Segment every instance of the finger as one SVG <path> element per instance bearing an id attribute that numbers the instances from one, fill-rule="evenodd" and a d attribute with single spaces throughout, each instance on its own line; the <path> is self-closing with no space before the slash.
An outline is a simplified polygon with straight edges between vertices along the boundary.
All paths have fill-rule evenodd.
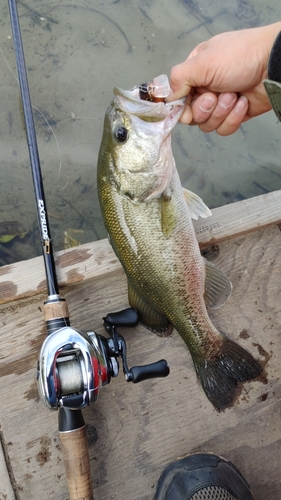
<path id="1" fill-rule="evenodd" d="M 237 101 L 237 93 L 228 93 L 219 94 L 216 102 L 214 95 L 207 95 L 205 94 L 197 98 L 192 105 L 193 121 L 195 123 L 201 124 L 201 129 L 205 132 L 210 132 L 218 129 L 218 128 L 224 121 L 228 115 L 234 107 Z"/>
<path id="2" fill-rule="evenodd" d="M 212 62 L 205 53 L 204 53 L 208 42 L 203 42 L 193 50 L 185 61 L 173 67 L 170 74 L 170 85 L 174 94 L 173 99 L 178 99 L 189 94 L 192 88 L 205 87 L 209 87 L 211 84 L 216 73 L 218 62 L 217 57 Z"/>
<path id="3" fill-rule="evenodd" d="M 197 56 L 200 52 L 202 52 L 206 49 L 206 45 L 209 43 L 205 41 L 203 42 L 202 42 L 195 47 L 189 55 L 186 60 L 188 60 L 192 58 Z"/>
<path id="4" fill-rule="evenodd" d="M 206 61 L 201 59 L 194 56 L 195 50 L 187 60 L 180 64 L 176 65 L 171 69 L 170 78 L 170 85 L 173 92 L 173 98 L 168 100 L 175 100 L 185 96 L 189 94 L 193 88 L 200 87 L 208 86 L 208 82 L 205 81 L 208 77 L 208 73 L 206 71 Z"/>
<path id="5" fill-rule="evenodd" d="M 192 111 L 190 105 L 192 99 L 192 95 L 190 93 L 187 97 L 184 110 L 180 119 L 180 122 L 183 124 L 189 124 L 192 122 L 193 116 Z"/>
<path id="6" fill-rule="evenodd" d="M 217 105 L 218 99 L 215 93 L 208 92 L 206 91 L 201 95 L 196 92 L 193 97 L 191 102 L 191 106 L 193 117 L 192 124 L 202 124 L 208 121 L 212 115 Z"/>
<path id="7" fill-rule="evenodd" d="M 241 123 L 246 121 L 249 119 L 246 115 L 248 110 L 249 104 L 248 100 L 245 96 L 241 96 L 236 103 L 236 104 L 232 110 L 221 124 L 216 130 L 219 135 L 224 136 L 230 135 L 237 131 L 240 127 Z"/>
<path id="8" fill-rule="evenodd" d="M 171 69 L 170 78 L 170 84 L 173 94 L 171 97 L 169 96 L 168 100 L 176 100 L 189 94 L 192 88 L 192 82 L 188 79 L 188 72 L 186 77 L 185 70 L 185 62 L 175 66 Z"/>

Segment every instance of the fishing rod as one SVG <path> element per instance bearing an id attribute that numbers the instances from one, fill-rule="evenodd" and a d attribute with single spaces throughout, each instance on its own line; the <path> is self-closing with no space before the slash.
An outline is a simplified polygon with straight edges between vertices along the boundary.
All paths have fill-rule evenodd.
<path id="1" fill-rule="evenodd" d="M 47 336 L 42 346 L 38 361 L 37 378 L 38 388 L 41 399 L 50 410 L 58 410 L 59 415 L 58 424 L 67 479 L 70 500 L 93 500 L 93 494 L 86 428 L 82 412 L 83 408 L 96 401 L 101 387 L 109 383 L 112 377 L 116 377 L 119 372 L 118 358 L 122 358 L 123 372 L 127 381 L 135 383 L 151 378 L 166 377 L 169 373 L 169 366 L 165 360 L 142 366 L 128 367 L 125 340 L 116 328 L 120 326 L 135 327 L 139 322 L 138 312 L 130 308 L 114 313 L 108 314 L 102 321 L 109 337 L 105 337 L 94 332 L 83 332 L 70 326 L 68 307 L 65 299 L 60 296 L 53 252 L 53 246 L 48 218 L 36 135 L 31 103 L 22 41 L 17 9 L 16 0 L 8 0 L 23 110 L 34 190 L 38 223 L 45 269 L 48 296 L 43 307 Z"/>

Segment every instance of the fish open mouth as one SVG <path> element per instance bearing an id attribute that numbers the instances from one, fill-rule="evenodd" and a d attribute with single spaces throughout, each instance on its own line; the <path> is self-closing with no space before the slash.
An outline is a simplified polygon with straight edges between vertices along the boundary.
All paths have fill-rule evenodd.
<path id="1" fill-rule="evenodd" d="M 167 75 L 160 75 L 152 80 L 151 82 L 135 86 L 135 87 L 129 90 L 125 90 L 115 87 L 114 89 L 115 103 L 123 112 L 135 115 L 144 120 L 153 121 L 161 121 L 168 117 L 173 122 L 177 122 L 182 114 L 185 104 L 186 98 L 179 99 L 175 101 L 166 102 L 167 98 L 172 95 L 172 92 Z"/>

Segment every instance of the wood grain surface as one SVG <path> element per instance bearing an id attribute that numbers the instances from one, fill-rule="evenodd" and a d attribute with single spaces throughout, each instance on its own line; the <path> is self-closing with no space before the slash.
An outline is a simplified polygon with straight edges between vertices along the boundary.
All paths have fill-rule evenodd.
<path id="1" fill-rule="evenodd" d="M 232 296 L 223 307 L 210 313 L 215 325 L 259 358 L 264 369 L 260 379 L 244 384 L 233 407 L 219 414 L 211 406 L 197 381 L 190 355 L 183 341 L 175 331 L 169 338 L 159 338 L 139 325 L 135 330 L 122 331 L 127 341 L 129 365 L 149 363 L 165 357 L 169 363 L 171 372 L 167 379 L 155 379 L 135 385 L 126 382 L 122 373 L 107 386 L 102 389 L 97 403 L 83 412 L 88 428 L 88 436 L 95 500 L 152 500 L 157 480 L 164 467 L 176 458 L 195 451 L 211 451 L 232 460 L 250 483 L 256 500 L 281 500 L 280 464 L 281 460 L 281 431 L 280 420 L 281 408 L 280 365 L 281 285 L 281 233 L 277 224 L 242 236 L 229 238 L 206 251 L 209 258 L 229 275 L 234 287 Z M 4 304 L 0 308 L 1 340 L 0 389 L 1 398 L 0 413 L 1 434 L 6 460 L 2 457 L 2 464 L 7 464 L 10 473 L 0 470 L 1 492 L 10 487 L 14 493 L 0 494 L 0 499 L 51 499 L 64 500 L 68 498 L 66 480 L 58 434 L 57 413 L 48 411 L 39 400 L 35 378 L 37 359 L 45 334 L 42 306 L 47 295 L 42 294 Z M 99 275 L 73 283 L 62 289 L 69 306 L 72 327 L 104 334 L 102 318 L 105 314 L 127 306 L 126 280 L 122 271 L 113 261 L 111 269 Z M 33 262 L 34 274 L 37 269 L 36 258 Z"/>
<path id="2" fill-rule="evenodd" d="M 206 219 L 199 218 L 194 224 L 197 238 L 202 247 L 218 243 L 232 237 L 240 235 L 272 224 L 281 222 L 281 190 L 217 208 L 212 210 L 212 216 Z M 120 264 L 113 251 L 108 241 L 104 239 L 61 251 L 55 254 L 56 269 L 60 288 L 92 278 L 104 275 L 120 269 Z M 0 304 L 26 297 L 30 297 L 47 291 L 43 258 L 39 257 L 0 268 Z"/>

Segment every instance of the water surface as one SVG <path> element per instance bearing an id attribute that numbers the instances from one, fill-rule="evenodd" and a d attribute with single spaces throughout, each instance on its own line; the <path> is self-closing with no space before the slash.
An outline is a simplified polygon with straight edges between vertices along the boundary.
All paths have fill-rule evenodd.
<path id="1" fill-rule="evenodd" d="M 41 0 L 26 0 L 18 5 L 27 68 L 50 223 L 55 250 L 106 237 L 99 209 L 96 188 L 96 164 L 103 126 L 104 113 L 112 98 L 114 85 L 128 89 L 163 73 L 169 74 L 171 66 L 185 59 L 194 46 L 220 32 L 258 26 L 274 22 L 281 18 L 281 4 L 275 0 L 261 1 L 216 0 L 212 1 L 180 0 L 176 2 L 165 0 L 119 0 L 111 2 L 87 1 L 45 2 Z M 223 139 L 214 133 L 205 134 L 196 128 L 178 124 L 173 134 L 173 151 L 184 186 L 200 195 L 211 208 L 281 188 L 280 145 L 281 131 L 274 114 L 270 112 L 245 124 L 232 136 Z M 33 257 L 41 253 L 29 159 L 20 108 L 19 90 L 16 78 L 16 67 L 8 8 L 4 2 L 0 8 L 0 86 L 1 96 L 0 119 L 0 168 L 0 265 Z M 3 242 L 3 236 L 17 236 L 9 242 Z"/>

